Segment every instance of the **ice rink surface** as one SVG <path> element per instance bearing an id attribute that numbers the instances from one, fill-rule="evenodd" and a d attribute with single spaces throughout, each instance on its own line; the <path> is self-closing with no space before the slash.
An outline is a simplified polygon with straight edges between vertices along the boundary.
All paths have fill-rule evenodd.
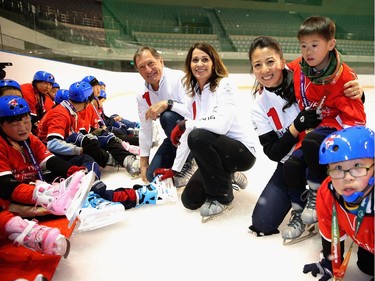
<path id="1" fill-rule="evenodd" d="M 89 232 L 71 236 L 71 251 L 69 257 L 61 260 L 52 281 L 64 281 L 69 280 L 82 281 L 123 280 L 157 280 L 172 281 L 213 280 L 217 281 L 226 280 L 286 280 L 295 281 L 319 279 L 302 273 L 304 264 L 318 261 L 321 248 L 321 239 L 319 235 L 291 246 L 283 246 L 280 234 L 260 238 L 250 233 L 248 229 L 251 223 L 251 214 L 260 193 L 274 170 L 275 163 L 267 159 L 259 144 L 257 150 L 257 160 L 255 166 L 246 173 L 249 183 L 246 189 L 235 193 L 234 208 L 225 214 L 202 225 L 199 210 L 191 211 L 184 208 L 180 201 L 174 204 L 144 206 L 127 211 L 128 217 L 119 223 Z M 130 120 L 137 120 L 135 92 L 109 97 L 104 106 L 106 114 L 117 113 Z M 103 171 L 103 180 L 110 189 L 121 187 L 131 187 L 140 180 L 132 180 L 123 168 L 106 167 Z M 365 105 L 369 127 L 375 129 L 374 115 L 375 103 L 374 75 L 363 75 L 358 78 L 367 95 Z M 248 75 L 232 75 L 237 81 L 242 102 L 240 110 L 245 116 L 250 112 L 252 78 Z M 372 279 L 360 272 L 355 263 L 357 259 L 355 247 L 345 279 L 349 281 L 368 281 Z M 287 224 L 289 218 L 288 214 L 281 227 Z M 351 240 L 347 238 L 346 245 L 347 250 Z"/>

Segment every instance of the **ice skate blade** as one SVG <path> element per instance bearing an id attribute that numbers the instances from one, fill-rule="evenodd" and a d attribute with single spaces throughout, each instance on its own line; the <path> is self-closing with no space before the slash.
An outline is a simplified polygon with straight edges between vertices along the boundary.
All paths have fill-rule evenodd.
<path id="1" fill-rule="evenodd" d="M 294 239 L 284 239 L 283 241 L 283 245 L 286 246 L 292 245 L 303 241 L 308 239 L 314 236 L 318 233 L 315 228 L 315 225 L 310 225 L 305 227 L 305 232 L 301 234 L 302 235 Z"/>
<path id="2" fill-rule="evenodd" d="M 218 217 L 226 213 L 232 209 L 233 207 L 233 205 L 231 204 L 229 205 L 227 205 L 223 211 L 217 214 L 212 215 L 208 216 L 202 216 L 201 221 L 202 223 L 206 223 L 213 220 Z"/>
<path id="3" fill-rule="evenodd" d="M 70 243 L 69 239 L 64 238 L 66 239 L 66 243 L 67 243 L 66 245 L 66 249 L 64 255 L 62 256 L 66 259 L 68 257 L 70 250 Z"/>
<path id="4" fill-rule="evenodd" d="M 79 213 L 80 209 L 81 209 L 88 194 L 94 182 L 95 178 L 95 172 L 91 171 L 83 177 L 79 185 L 79 189 L 77 193 L 75 195 L 70 205 L 65 214 L 69 222 L 68 227 L 69 228 L 72 226 Z"/>
<path id="5" fill-rule="evenodd" d="M 117 223 L 127 218 L 127 215 L 125 210 L 124 209 L 121 213 L 115 214 L 113 212 L 105 214 L 101 214 L 100 218 L 94 214 L 91 216 L 86 217 L 83 221 L 78 221 L 78 226 L 73 234 L 77 234 L 95 230 L 101 228 Z"/>

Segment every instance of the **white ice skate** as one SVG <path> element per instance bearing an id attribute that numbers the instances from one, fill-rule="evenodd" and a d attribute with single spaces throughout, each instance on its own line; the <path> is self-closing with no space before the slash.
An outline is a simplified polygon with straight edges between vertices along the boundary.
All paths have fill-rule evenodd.
<path id="1" fill-rule="evenodd" d="M 88 195 L 80 212 L 78 216 L 79 223 L 75 233 L 80 233 L 93 230 L 107 226 L 116 223 L 125 219 L 127 215 L 125 211 L 125 207 L 121 203 L 117 202 L 113 202 L 106 200 L 102 198 L 97 194 L 91 191 Z"/>
<path id="2" fill-rule="evenodd" d="M 292 210 L 290 220 L 287 226 L 281 232 L 281 233 L 283 240 L 283 244 L 284 246 L 291 245 L 298 243 L 316 235 L 317 233 L 315 229 L 314 225 L 310 226 L 306 226 L 302 221 L 301 217 L 302 209 L 300 206 L 298 209 L 296 209 Z"/>
<path id="3" fill-rule="evenodd" d="M 232 203 L 225 205 L 220 203 L 216 200 L 206 200 L 206 202 L 201 206 L 200 211 L 201 217 L 202 215 L 201 222 L 205 223 L 212 220 L 221 215 L 231 210 L 233 207 Z"/>
<path id="4" fill-rule="evenodd" d="M 137 208 L 143 205 L 158 204 L 164 204 L 169 202 L 176 203 L 178 198 L 177 190 L 173 183 L 173 180 L 170 178 L 160 181 L 161 175 L 157 175 L 151 183 L 143 185 L 136 189 L 138 200 Z"/>
<path id="5" fill-rule="evenodd" d="M 81 209 L 88 194 L 95 180 L 95 172 L 91 171 L 83 177 L 79 185 L 79 189 L 72 200 L 71 204 L 70 205 L 65 214 L 68 220 L 69 220 L 69 224 L 68 227 L 70 228 L 73 224 L 79 213 L 80 209 Z"/>

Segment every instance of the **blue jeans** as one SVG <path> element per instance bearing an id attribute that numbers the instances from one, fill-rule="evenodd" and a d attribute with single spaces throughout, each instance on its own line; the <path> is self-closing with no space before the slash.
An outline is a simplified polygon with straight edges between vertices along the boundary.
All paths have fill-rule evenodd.
<path id="1" fill-rule="evenodd" d="M 306 203 L 301 200 L 301 195 L 304 191 L 304 186 L 297 189 L 288 188 L 284 181 L 283 174 L 283 164 L 278 163 L 277 168 L 262 192 L 257 202 L 252 214 L 252 224 L 251 228 L 259 233 L 260 231 L 266 235 L 269 234 L 278 233 L 278 228 L 291 208 L 291 203 L 295 203 L 299 205 L 303 208 Z"/>
<path id="2" fill-rule="evenodd" d="M 166 136 L 166 137 L 161 144 L 153 157 L 151 162 L 146 172 L 147 180 L 151 182 L 154 178 L 154 171 L 158 168 L 172 168 L 174 160 L 176 156 L 176 147 L 171 143 L 170 136 L 173 129 L 174 129 L 178 122 L 182 121 L 184 118 L 180 115 L 175 112 L 166 110 L 160 116 L 160 123 Z"/>

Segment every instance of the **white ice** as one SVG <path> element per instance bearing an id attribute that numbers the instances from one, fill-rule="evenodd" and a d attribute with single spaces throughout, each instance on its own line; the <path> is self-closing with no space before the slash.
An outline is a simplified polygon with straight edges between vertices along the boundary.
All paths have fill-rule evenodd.
<path id="1" fill-rule="evenodd" d="M 251 214 L 258 196 L 274 170 L 275 164 L 266 158 L 259 144 L 257 148 L 257 160 L 255 166 L 246 173 L 249 183 L 246 189 L 235 193 L 234 208 L 229 212 L 203 225 L 198 211 L 186 210 L 179 201 L 175 204 L 145 206 L 129 210 L 127 219 L 116 224 L 92 231 L 71 236 L 71 251 L 68 259 L 61 259 L 52 281 L 73 280 L 77 281 L 126 280 L 162 280 L 167 281 L 178 280 L 182 281 L 203 280 L 319 280 L 310 275 L 301 273 L 304 264 L 318 261 L 321 244 L 319 235 L 291 246 L 283 246 L 280 234 L 260 238 L 250 233 L 248 228 L 251 223 Z M 105 107 L 106 113 L 117 113 L 131 120 L 137 120 L 135 93 L 131 92 L 123 96 L 108 98 Z M 140 180 L 131 180 L 123 168 L 106 167 L 103 171 L 103 179 L 110 189 L 121 187 L 131 187 Z M 375 102 L 374 75 L 360 75 L 360 81 L 367 95 L 365 104 L 369 127 L 375 130 L 374 116 Z M 239 90 L 244 100 L 243 107 L 239 109 L 244 115 L 248 113 L 252 80 L 249 74 L 238 79 Z M 345 280 L 356 281 L 369 281 L 371 278 L 360 272 L 356 265 L 356 246 L 351 257 Z M 288 214 L 281 227 L 287 224 L 289 218 Z M 346 248 L 347 250 L 351 239 L 347 239 Z"/>

